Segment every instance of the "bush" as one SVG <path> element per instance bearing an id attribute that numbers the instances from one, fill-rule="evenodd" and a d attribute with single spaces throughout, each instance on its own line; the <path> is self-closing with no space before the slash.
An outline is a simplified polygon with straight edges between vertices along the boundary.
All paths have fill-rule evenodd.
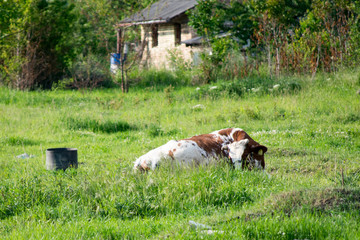
<path id="1" fill-rule="evenodd" d="M 145 69 L 141 70 L 137 69 L 138 70 L 133 70 L 128 76 L 130 84 L 137 87 L 142 88 L 150 88 L 148 87 L 154 88 L 157 90 L 162 90 L 167 87 L 171 85 L 172 86 L 181 86 L 188 85 L 188 82 L 180 76 L 176 76 L 173 71 L 168 70 L 164 69 L 156 70 L 158 69 Z"/>
<path id="2" fill-rule="evenodd" d="M 107 63 L 103 63 L 98 57 L 94 55 L 90 55 L 86 56 L 81 55 L 73 62 L 69 68 L 69 72 L 70 76 L 69 78 L 65 78 L 61 81 L 53 85 L 53 89 L 59 88 L 61 89 L 72 88 L 81 89 L 88 88 L 92 89 L 99 86 L 103 85 L 103 84 L 111 81 L 111 78 L 109 70 L 106 66 Z"/>

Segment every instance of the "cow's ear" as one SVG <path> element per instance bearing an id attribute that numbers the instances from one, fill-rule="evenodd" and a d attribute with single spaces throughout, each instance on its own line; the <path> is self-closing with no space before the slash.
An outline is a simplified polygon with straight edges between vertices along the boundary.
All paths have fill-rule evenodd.
<path id="1" fill-rule="evenodd" d="M 245 138 L 245 132 L 242 130 L 238 130 L 234 132 L 232 136 L 234 140 L 235 141 L 239 141 Z"/>
<path id="2" fill-rule="evenodd" d="M 253 147 L 252 146 L 252 151 L 257 154 L 260 155 L 264 155 L 264 153 L 266 153 L 268 149 L 266 149 L 268 148 L 262 145 L 258 145 Z"/>

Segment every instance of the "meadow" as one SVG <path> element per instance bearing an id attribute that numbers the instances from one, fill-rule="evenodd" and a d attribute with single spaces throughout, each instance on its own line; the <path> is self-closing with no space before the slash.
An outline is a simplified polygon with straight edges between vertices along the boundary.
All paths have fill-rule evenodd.
<path id="1" fill-rule="evenodd" d="M 252 79 L 235 82 L 220 82 L 199 86 L 190 86 L 154 80 L 131 88 L 128 94 L 123 94 L 120 89 L 102 89 L 90 91 L 60 90 L 23 92 L 0 87 L 0 239 L 244 239 L 360 239 L 360 95 L 356 93 L 360 86 L 360 71 L 348 70 L 333 74 L 320 74 L 313 79 L 301 76 L 284 77 L 280 79 Z M 225 163 L 195 168 L 170 167 L 165 164 L 156 171 L 144 174 L 134 173 L 132 167 L 136 158 L 172 139 L 180 139 L 229 127 L 238 127 L 243 129 L 256 141 L 268 147 L 265 157 L 267 175 L 258 171 L 235 171 Z M 45 152 L 47 148 L 70 147 L 78 149 L 79 168 L 64 171 L 48 171 L 45 167 Z M 213 232 L 191 226 L 189 220 L 212 227 Z M 30 156 L 25 158 L 17 157 L 25 153 Z"/>

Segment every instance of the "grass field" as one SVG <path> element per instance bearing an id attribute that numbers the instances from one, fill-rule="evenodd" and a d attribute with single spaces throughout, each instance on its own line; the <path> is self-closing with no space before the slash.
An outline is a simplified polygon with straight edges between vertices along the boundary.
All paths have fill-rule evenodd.
<path id="1" fill-rule="evenodd" d="M 355 93 L 360 87 L 360 75 L 358 71 L 346 71 L 331 75 L 320 75 L 314 80 L 301 77 L 285 78 L 278 82 L 274 79 L 265 89 L 259 78 L 257 83 L 218 83 L 197 87 L 173 85 L 161 85 L 143 88 L 132 88 L 128 94 L 124 94 L 118 89 L 87 91 L 45 91 L 23 92 L 0 88 L 0 239 L 7 239 L 207 239 L 360 239 L 360 95 Z M 241 127 L 255 140 L 269 148 L 265 156 L 266 168 L 271 177 L 261 172 L 235 171 L 225 164 L 188 169 L 163 167 L 149 174 L 133 174 L 132 169 L 135 159 L 148 151 L 173 139 L 179 139 L 228 127 Z M 79 169 L 54 172 L 45 170 L 45 154 L 46 148 L 71 147 L 78 149 Z M 190 227 L 189 220 L 211 226 L 212 234 L 203 229 Z M 15 157 L 27 152 L 30 157 L 22 159 Z"/>

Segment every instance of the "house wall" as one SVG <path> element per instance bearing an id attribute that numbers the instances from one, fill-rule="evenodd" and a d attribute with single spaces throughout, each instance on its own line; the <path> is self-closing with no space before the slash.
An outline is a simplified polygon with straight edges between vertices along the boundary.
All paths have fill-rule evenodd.
<path id="1" fill-rule="evenodd" d="M 153 48 L 153 44 L 151 26 L 147 25 L 141 27 L 142 41 L 145 37 L 147 41 L 147 45 L 145 48 L 143 56 L 143 64 L 148 67 L 163 68 L 170 68 L 169 59 L 170 56 L 169 51 L 175 53 L 179 56 L 183 57 L 187 61 L 192 62 L 194 57 L 201 49 L 198 47 L 186 47 L 185 44 L 175 45 L 175 28 L 174 24 L 158 24 L 158 45 Z M 187 40 L 196 37 L 195 31 L 185 23 L 181 23 L 181 41 Z"/>

